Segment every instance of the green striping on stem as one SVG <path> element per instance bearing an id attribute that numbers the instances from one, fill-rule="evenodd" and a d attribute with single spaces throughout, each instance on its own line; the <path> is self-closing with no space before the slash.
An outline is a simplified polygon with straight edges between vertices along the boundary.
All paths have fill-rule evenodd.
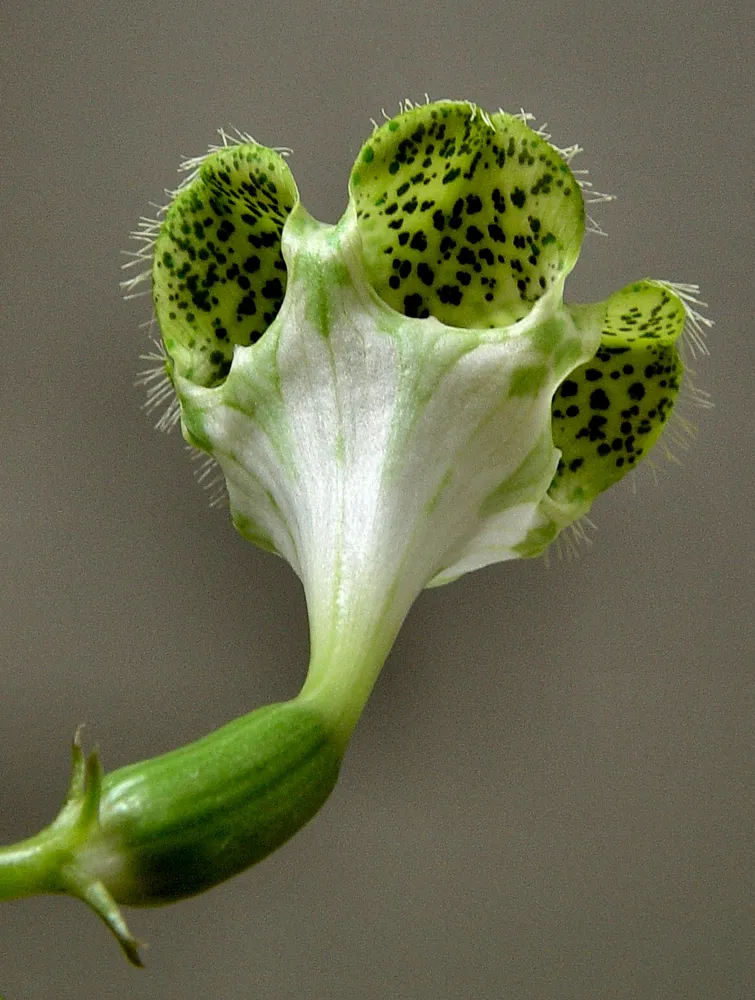
<path id="1" fill-rule="evenodd" d="M 69 793 L 57 819 L 43 832 L 10 848 L 0 848 L 0 901 L 43 892 L 65 892 L 85 899 L 116 935 L 129 960 L 140 965 L 137 944 L 120 916 L 118 905 L 160 905 L 202 892 L 261 860 L 291 837 L 318 811 L 336 784 L 344 746 L 318 712 L 305 703 L 295 700 L 259 709 L 224 726 L 204 738 L 156 758 L 119 769 L 103 778 L 96 754 L 84 759 L 77 736 L 73 749 L 74 767 Z"/>
<path id="2" fill-rule="evenodd" d="M 166 903 L 197 894 L 258 862 L 286 841 L 317 812 L 336 784 L 344 747 L 320 714 L 297 700 L 262 707 L 197 741 L 157 758 L 123 768 L 104 779 L 100 814 L 101 838 L 129 858 L 129 864 L 112 882 L 120 902 L 132 905 Z"/>
<path id="3" fill-rule="evenodd" d="M 577 260 L 586 220 L 582 188 L 568 167 L 575 148 L 559 150 L 517 116 L 486 113 L 469 102 L 442 101 L 403 109 L 369 138 L 353 165 L 346 212 L 336 225 L 323 225 L 305 212 L 284 158 L 241 134 L 185 166 L 191 171 L 159 220 L 144 220 L 136 237 L 148 244 L 134 259 L 151 267 L 126 283 L 128 292 L 149 278 L 163 346 L 156 369 L 143 373 L 152 405 L 176 396 L 160 426 L 169 426 L 179 414 L 185 440 L 215 460 L 225 480 L 231 516 L 241 536 L 285 558 L 302 580 L 309 615 L 310 661 L 302 690 L 292 701 L 259 709 L 172 753 L 103 775 L 96 753 L 85 759 L 76 742 L 70 793 L 56 821 L 36 836 L 0 851 L 0 900 L 43 892 L 67 892 L 87 902 L 114 932 L 132 963 L 140 964 L 138 947 L 118 907 L 168 902 L 203 891 L 262 859 L 304 825 L 326 800 L 337 779 L 341 759 L 404 618 L 420 591 L 494 562 L 540 555 L 656 443 L 678 397 L 684 372 L 676 342 L 686 328 L 698 348 L 706 321 L 694 310 L 695 288 L 647 280 L 633 283 L 600 303 L 570 306 L 563 301 L 564 281 Z"/>

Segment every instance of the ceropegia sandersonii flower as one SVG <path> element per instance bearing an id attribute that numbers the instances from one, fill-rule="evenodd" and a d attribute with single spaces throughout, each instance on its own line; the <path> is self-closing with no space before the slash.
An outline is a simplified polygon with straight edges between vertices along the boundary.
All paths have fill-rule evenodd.
<path id="1" fill-rule="evenodd" d="M 290 702 L 264 707 L 171 754 L 102 776 L 95 754 L 86 759 L 76 742 L 71 792 L 57 820 L 38 836 L 0 852 L 0 898 L 62 890 L 82 897 L 106 920 L 133 961 L 140 959 L 117 905 L 163 902 L 194 894 L 244 869 L 285 841 L 313 815 L 333 788 L 346 745 L 404 618 L 420 591 L 496 561 L 539 555 L 588 512 L 596 497 L 646 458 L 667 424 L 685 379 L 678 341 L 686 329 L 692 349 L 704 350 L 705 325 L 694 286 L 638 279 L 595 305 L 564 303 L 564 282 L 577 260 L 586 226 L 585 201 L 605 200 L 569 169 L 577 147 L 558 149 L 522 115 L 487 114 L 468 101 L 403 105 L 400 115 L 375 128 L 352 168 L 346 212 L 335 226 L 318 222 L 304 209 L 285 156 L 239 133 L 186 165 L 187 175 L 158 220 L 142 220 L 133 264 L 150 264 L 126 283 L 128 293 L 150 286 L 162 344 L 155 369 L 144 373 L 151 406 L 166 406 L 160 425 L 180 424 L 186 441 L 215 461 L 223 473 L 232 519 L 242 536 L 286 558 L 304 584 L 310 621 L 311 664 L 301 693 Z"/>

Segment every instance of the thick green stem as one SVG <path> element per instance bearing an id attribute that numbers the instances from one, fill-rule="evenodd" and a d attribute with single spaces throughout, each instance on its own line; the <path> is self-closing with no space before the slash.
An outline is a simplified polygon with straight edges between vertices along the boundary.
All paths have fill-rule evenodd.
<path id="1" fill-rule="evenodd" d="M 143 905 L 167 903 L 205 890 L 256 863 L 285 842 L 315 815 L 335 786 L 346 742 L 309 699 L 265 706 L 178 750 L 116 771 L 102 779 L 96 754 L 85 762 L 77 741 L 74 745 L 74 772 L 68 797 L 57 819 L 39 834 L 0 851 L 0 901 L 41 893 L 68 893 L 86 901 L 115 933 L 130 960 L 139 965 L 138 946 L 118 911 L 118 904 Z"/>
<path id="2" fill-rule="evenodd" d="M 49 827 L 38 834 L 8 847 L 0 848 L 0 900 L 6 901 L 43 893 L 65 892 L 65 888 L 61 874 L 70 851 L 65 837 L 53 827 Z"/>
<path id="3" fill-rule="evenodd" d="M 315 814 L 335 786 L 344 748 L 316 710 L 293 701 L 264 707 L 225 726 L 202 739 L 163 756 L 124 768 L 106 777 L 100 819 L 102 831 L 128 860 L 121 872 L 103 877 L 118 901 L 135 905 L 169 902 L 201 892 L 256 863 L 285 842 Z"/>

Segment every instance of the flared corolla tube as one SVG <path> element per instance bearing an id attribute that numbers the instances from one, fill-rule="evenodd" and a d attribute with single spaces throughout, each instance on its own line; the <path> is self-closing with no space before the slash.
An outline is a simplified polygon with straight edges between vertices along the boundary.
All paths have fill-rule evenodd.
<path id="1" fill-rule="evenodd" d="M 117 905 L 167 902 L 202 890 L 256 862 L 292 835 L 325 801 L 336 780 L 342 754 L 403 620 L 419 591 L 493 562 L 540 554 L 608 488 L 649 453 L 676 403 L 683 372 L 675 344 L 689 317 L 688 307 L 667 282 L 637 281 L 596 305 L 565 305 L 563 285 L 578 256 L 585 227 L 584 197 L 564 155 L 518 116 L 486 113 L 471 103 L 445 101 L 410 107 L 374 131 L 352 167 L 346 212 L 336 225 L 323 225 L 306 213 L 284 156 L 241 136 L 198 160 L 163 215 L 150 254 L 153 301 L 164 347 L 164 364 L 185 439 L 217 462 L 225 478 L 232 520 L 243 537 L 287 559 L 304 584 L 310 624 L 311 660 L 302 692 L 290 702 L 257 710 L 192 745 L 101 778 L 94 764 L 83 782 L 80 750 L 73 793 L 56 822 L 39 836 L 0 853 L 0 898 L 45 891 L 69 891 L 87 900 L 115 931 L 132 961 L 139 956 Z"/>

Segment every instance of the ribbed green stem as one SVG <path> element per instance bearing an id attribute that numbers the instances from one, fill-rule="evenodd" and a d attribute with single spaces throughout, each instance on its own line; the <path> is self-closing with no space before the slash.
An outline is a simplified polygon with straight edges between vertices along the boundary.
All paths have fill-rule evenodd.
<path id="1" fill-rule="evenodd" d="M 102 832 L 129 861 L 120 875 L 103 879 L 119 902 L 137 905 L 168 902 L 201 892 L 256 863 L 285 842 L 317 812 L 336 784 L 344 747 L 316 711 L 295 701 L 263 707 L 229 724 L 198 741 L 160 757 L 120 769 L 105 778 L 100 819 Z"/>
<path id="2" fill-rule="evenodd" d="M 311 819 L 330 794 L 336 782 L 346 742 L 317 709 L 313 700 L 293 701 L 266 706 L 232 722 L 200 740 L 162 756 L 120 769 L 103 778 L 95 753 L 85 761 L 77 740 L 74 744 L 74 771 L 67 800 L 55 821 L 38 835 L 0 850 L 0 901 L 36 894 L 66 892 L 85 900 L 114 932 L 130 960 L 139 965 L 138 946 L 120 914 L 117 904 L 144 905 L 167 903 L 203 891 L 251 866 L 279 847 Z"/>

